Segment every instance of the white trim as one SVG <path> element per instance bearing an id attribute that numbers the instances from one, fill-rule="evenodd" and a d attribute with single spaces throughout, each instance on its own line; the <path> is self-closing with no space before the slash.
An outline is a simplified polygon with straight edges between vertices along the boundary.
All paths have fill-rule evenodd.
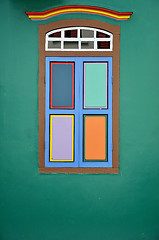
<path id="1" fill-rule="evenodd" d="M 52 38 L 48 38 L 48 41 L 62 41 L 60 40 L 69 41 L 95 41 L 93 40 L 100 41 L 111 41 L 111 39 L 109 38 L 95 38 L 97 39 L 91 38 L 62 38 L 64 39 L 60 38 L 54 38 L 50 37 Z"/>
<path id="2" fill-rule="evenodd" d="M 45 50 L 48 51 L 113 51 L 113 34 L 111 33 L 100 29 L 87 27 L 71 27 L 67 28 L 64 28 L 53 30 L 47 33 L 45 37 Z M 84 38 L 80 37 L 80 30 L 90 30 L 94 32 L 94 37 L 90 37 Z M 78 42 L 78 49 L 64 49 L 64 42 L 76 42 L 74 41 Z M 108 49 L 97 49 L 97 41 L 110 42 L 110 48 Z M 77 37 L 73 37 L 67 38 L 64 37 L 64 31 L 66 31 L 67 30 L 77 30 Z M 88 42 L 94 41 L 94 48 L 82 49 L 81 48 L 81 42 L 83 42 L 84 41 L 90 41 Z M 48 46 L 48 42 L 51 41 L 60 41 L 61 43 L 61 48 L 49 48 Z M 97 38 L 96 36 L 97 32 L 100 32 L 109 35 L 109 37 L 105 38 Z M 61 37 L 49 37 L 50 34 L 61 32 Z"/>

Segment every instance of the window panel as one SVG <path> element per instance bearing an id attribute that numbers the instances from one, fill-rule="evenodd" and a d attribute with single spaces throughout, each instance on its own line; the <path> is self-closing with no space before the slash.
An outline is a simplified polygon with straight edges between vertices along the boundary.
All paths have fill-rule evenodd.
<path id="1" fill-rule="evenodd" d="M 66 30 L 64 36 L 67 38 L 77 38 L 77 30 Z"/>
<path id="2" fill-rule="evenodd" d="M 50 161 L 54 161 L 56 162 L 60 161 L 67 162 L 74 161 L 74 116 L 72 115 L 51 115 L 50 118 Z"/>
<path id="3" fill-rule="evenodd" d="M 49 35 L 49 37 L 53 37 L 56 38 L 61 37 L 61 31 L 57 32 L 56 32 Z"/>
<path id="4" fill-rule="evenodd" d="M 94 47 L 94 42 L 92 41 L 85 41 L 83 42 L 82 40 L 81 45 L 81 49 L 93 49 Z"/>
<path id="5" fill-rule="evenodd" d="M 85 29 L 82 29 L 81 31 L 81 35 L 80 33 L 81 38 L 93 38 L 94 36 L 94 31 Z"/>
<path id="6" fill-rule="evenodd" d="M 107 161 L 107 115 L 84 115 L 84 161 Z"/>
<path id="7" fill-rule="evenodd" d="M 80 44 L 76 41 L 65 41 L 64 44 L 64 49 L 78 49 L 78 44 Z"/>
<path id="8" fill-rule="evenodd" d="M 102 63 L 92 63 L 85 62 L 84 65 L 84 108 L 107 108 L 107 63 L 102 62 Z"/>
<path id="9" fill-rule="evenodd" d="M 106 34 L 102 32 L 99 32 L 98 30 L 97 34 L 97 38 L 110 38 L 110 35 Z"/>
<path id="10" fill-rule="evenodd" d="M 73 62 L 69 63 L 65 62 L 51 62 L 50 86 L 50 108 L 74 108 L 74 64 Z"/>
<path id="11" fill-rule="evenodd" d="M 97 44 L 97 48 L 100 49 L 110 49 L 110 42 L 108 41 L 98 41 Z"/>
<path id="12" fill-rule="evenodd" d="M 59 41 L 48 41 L 48 48 L 50 49 L 54 48 L 52 49 L 60 49 L 61 47 L 61 42 Z"/>

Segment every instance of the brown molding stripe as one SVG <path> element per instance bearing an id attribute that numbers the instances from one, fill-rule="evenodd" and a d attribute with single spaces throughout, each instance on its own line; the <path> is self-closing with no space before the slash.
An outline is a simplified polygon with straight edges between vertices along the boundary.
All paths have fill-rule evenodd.
<path id="1" fill-rule="evenodd" d="M 110 18 L 116 20 L 120 21 L 123 20 L 128 20 L 133 13 L 134 12 L 119 12 L 104 8 L 94 6 L 76 5 L 70 5 L 66 6 L 58 7 L 45 11 L 39 12 L 26 12 L 26 13 L 31 20 L 37 21 L 46 20 L 56 16 L 67 14 L 77 13 L 84 14 L 89 14 L 98 15 Z"/>

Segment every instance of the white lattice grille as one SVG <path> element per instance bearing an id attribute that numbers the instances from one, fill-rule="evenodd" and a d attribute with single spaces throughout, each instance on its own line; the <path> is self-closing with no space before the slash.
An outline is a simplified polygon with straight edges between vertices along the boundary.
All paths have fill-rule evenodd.
<path id="1" fill-rule="evenodd" d="M 71 28 L 66 28 L 58 29 L 51 31 L 46 34 L 45 41 L 45 50 L 48 51 L 112 51 L 113 49 L 113 34 L 109 32 L 100 29 L 84 27 L 69 27 Z"/>

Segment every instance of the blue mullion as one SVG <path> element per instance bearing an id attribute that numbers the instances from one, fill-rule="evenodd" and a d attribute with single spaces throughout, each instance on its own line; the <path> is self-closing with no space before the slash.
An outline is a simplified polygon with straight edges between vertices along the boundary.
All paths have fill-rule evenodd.
<path id="1" fill-rule="evenodd" d="M 112 57 L 110 57 L 108 63 L 108 106 L 110 113 L 109 111 L 108 118 L 108 160 L 111 168 L 112 166 L 112 152 L 113 148 L 112 137 L 112 108 L 113 104 L 112 99 L 112 77 L 113 79 L 112 70 Z"/>
<path id="2" fill-rule="evenodd" d="M 83 158 L 83 140 L 82 142 L 83 136 L 83 117 L 82 113 L 83 107 L 83 68 L 82 63 L 83 65 L 82 58 L 80 57 L 78 62 L 79 64 L 78 72 L 79 76 L 79 106 L 78 104 L 79 110 L 79 149 L 78 162 L 78 166 L 81 167 L 80 163 Z"/>
<path id="3" fill-rule="evenodd" d="M 110 110 L 106 109 L 108 110 L 101 109 L 103 110 L 97 109 L 88 109 L 90 110 L 83 109 L 82 112 L 84 114 L 91 114 L 89 115 L 94 114 L 99 114 L 97 115 L 105 114 L 109 114 L 110 112 Z"/>
<path id="4" fill-rule="evenodd" d="M 77 146 L 76 142 L 78 142 L 78 138 L 76 129 L 77 121 L 78 120 L 76 115 L 77 111 L 77 103 L 76 105 L 77 100 L 76 99 L 78 94 L 77 93 L 77 84 L 76 82 L 77 74 L 75 70 L 75 109 L 50 109 L 49 103 L 50 98 L 49 94 L 50 84 L 50 61 L 59 61 L 59 62 L 63 61 L 70 62 L 74 61 L 75 63 L 75 58 L 73 57 L 68 58 L 56 57 L 46 57 L 45 60 L 45 70 L 46 68 L 45 77 L 46 81 L 45 82 L 45 167 L 77 167 L 78 165 L 76 154 L 76 146 Z M 50 136 L 50 131 L 49 133 L 50 127 L 50 115 L 54 115 L 55 114 L 61 114 L 65 115 L 74 114 L 75 119 L 74 126 L 74 162 L 50 162 L 49 160 Z M 76 67 L 76 62 L 75 64 L 75 69 Z"/>
<path id="5" fill-rule="evenodd" d="M 67 109 L 60 109 L 52 110 L 54 109 L 50 109 L 49 108 L 48 113 L 52 115 L 55 114 L 59 114 L 57 115 L 61 114 L 65 115 L 65 114 L 69 115 L 70 114 L 75 114 L 76 112 L 76 110 L 75 109 L 71 110 Z"/>
<path id="6" fill-rule="evenodd" d="M 80 100 L 79 95 L 80 79 L 79 66 L 79 58 L 76 57 L 75 60 L 75 156 L 76 166 L 74 167 L 78 167 L 79 148 L 79 143 L 80 145 L 79 138 L 80 133 L 79 124 L 79 118 L 80 114 L 79 109 Z"/>
<path id="7" fill-rule="evenodd" d="M 49 165 L 49 147 L 50 143 L 49 138 L 49 120 L 50 122 L 48 110 L 49 108 L 49 90 L 48 85 L 49 79 L 48 81 L 49 77 L 49 63 L 48 58 L 45 58 L 45 167 L 48 167 Z"/>

